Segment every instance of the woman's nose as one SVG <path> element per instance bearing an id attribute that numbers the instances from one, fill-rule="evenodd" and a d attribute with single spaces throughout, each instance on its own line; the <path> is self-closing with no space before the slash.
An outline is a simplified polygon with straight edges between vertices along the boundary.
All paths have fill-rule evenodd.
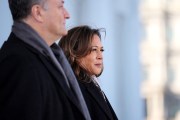
<path id="1" fill-rule="evenodd" d="M 99 59 L 103 59 L 103 56 L 102 51 L 99 51 L 97 57 Z"/>

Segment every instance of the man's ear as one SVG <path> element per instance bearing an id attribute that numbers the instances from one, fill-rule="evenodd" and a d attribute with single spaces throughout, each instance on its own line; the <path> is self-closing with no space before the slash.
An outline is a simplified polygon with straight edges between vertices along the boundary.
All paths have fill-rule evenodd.
<path id="1" fill-rule="evenodd" d="M 31 14 L 34 19 L 39 22 L 43 22 L 43 15 L 44 11 L 42 7 L 39 5 L 33 5 L 33 7 L 31 9 Z"/>

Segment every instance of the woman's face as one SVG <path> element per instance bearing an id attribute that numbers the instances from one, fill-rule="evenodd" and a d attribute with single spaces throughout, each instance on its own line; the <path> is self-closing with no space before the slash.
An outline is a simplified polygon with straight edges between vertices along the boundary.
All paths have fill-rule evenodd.
<path id="1" fill-rule="evenodd" d="M 90 75 L 96 75 L 100 74 L 103 68 L 103 54 L 102 54 L 104 50 L 99 37 L 98 35 L 94 35 L 92 39 L 91 47 L 91 51 L 90 54 L 89 54 L 84 57 L 79 59 L 78 61 L 81 67 L 85 69 L 88 73 Z"/>

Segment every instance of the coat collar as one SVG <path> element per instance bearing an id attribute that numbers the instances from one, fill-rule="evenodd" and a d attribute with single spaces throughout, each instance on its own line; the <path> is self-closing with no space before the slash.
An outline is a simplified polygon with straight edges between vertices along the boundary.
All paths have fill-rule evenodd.
<path id="1" fill-rule="evenodd" d="M 112 114 L 111 113 L 111 108 L 110 110 L 111 107 L 110 106 L 112 105 L 108 104 L 109 102 L 107 98 L 106 97 L 106 101 L 96 86 L 93 82 L 90 83 L 86 84 L 86 88 L 90 95 L 91 94 L 92 95 L 94 99 L 98 104 L 102 110 L 102 112 L 103 110 L 105 114 L 111 119 L 113 118 Z"/>

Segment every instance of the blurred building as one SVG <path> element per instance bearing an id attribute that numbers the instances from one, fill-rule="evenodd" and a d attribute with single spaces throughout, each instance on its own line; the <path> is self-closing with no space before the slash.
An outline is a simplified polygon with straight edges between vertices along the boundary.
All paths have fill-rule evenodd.
<path id="1" fill-rule="evenodd" d="M 180 0 L 141 0 L 140 7 L 140 12 L 142 23 L 143 37 L 140 48 L 141 49 L 141 53 L 142 69 L 144 77 L 144 80 L 142 84 L 142 94 L 144 98 L 146 105 L 145 109 L 146 113 L 145 120 L 180 120 Z"/>

